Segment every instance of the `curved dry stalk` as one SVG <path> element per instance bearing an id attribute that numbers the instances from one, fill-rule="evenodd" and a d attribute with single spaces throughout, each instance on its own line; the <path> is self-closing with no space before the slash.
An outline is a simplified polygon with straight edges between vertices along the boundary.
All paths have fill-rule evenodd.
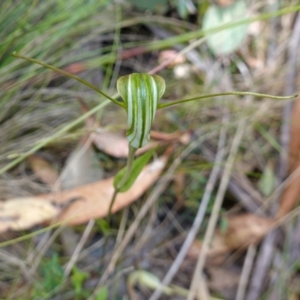
<path id="1" fill-rule="evenodd" d="M 194 299 L 198 289 L 198 283 L 202 273 L 208 250 L 209 250 L 209 245 L 212 239 L 216 226 L 219 214 L 224 197 L 230 178 L 231 173 L 234 165 L 235 160 L 243 135 L 246 125 L 246 120 L 240 120 L 236 133 L 234 137 L 229 155 L 225 165 L 223 174 L 218 191 L 211 215 L 205 235 L 201 251 L 199 255 L 196 267 L 194 273 L 191 285 L 189 294 L 187 299 L 190 300 Z"/>
<path id="2" fill-rule="evenodd" d="M 162 281 L 161 286 L 156 289 L 149 299 L 150 300 L 155 300 L 159 299 L 162 293 L 164 287 L 170 284 L 173 278 L 176 274 L 185 257 L 193 242 L 198 232 L 204 218 L 211 195 L 218 178 L 221 168 L 222 163 L 225 153 L 224 148 L 226 140 L 226 125 L 221 129 L 218 146 L 218 150 L 215 161 L 214 166 L 211 172 L 207 183 L 205 189 L 203 197 L 200 204 L 195 218 L 192 227 L 189 232 L 177 256 L 169 270 Z"/>

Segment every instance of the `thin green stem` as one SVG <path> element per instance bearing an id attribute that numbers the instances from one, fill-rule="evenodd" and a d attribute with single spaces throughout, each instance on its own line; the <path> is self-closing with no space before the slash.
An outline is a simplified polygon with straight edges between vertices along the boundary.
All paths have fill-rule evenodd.
<path id="1" fill-rule="evenodd" d="M 17 54 L 15 52 L 11 54 L 13 57 L 20 58 L 33 63 L 38 64 L 44 67 L 52 70 L 59 73 L 64 75 L 77 81 L 89 87 L 103 96 L 119 106 L 125 108 L 125 104 L 122 102 L 120 102 L 113 98 L 108 95 L 101 90 L 96 87 L 90 83 L 70 73 L 50 65 L 35 59 L 27 57 Z"/>
<path id="2" fill-rule="evenodd" d="M 114 203 L 117 196 L 117 195 L 123 186 L 130 176 L 131 174 L 133 163 L 136 151 L 137 151 L 137 148 L 132 147 L 129 143 L 129 152 L 127 160 L 127 165 L 126 172 L 124 175 L 124 176 L 115 189 L 113 196 L 112 196 L 109 208 L 108 215 L 108 222 L 110 222 L 112 209 Z"/>
<path id="3" fill-rule="evenodd" d="M 285 96 L 274 96 L 266 94 L 255 93 L 251 92 L 244 92 L 234 91 L 232 92 L 228 92 L 212 94 L 203 95 L 191 98 L 186 99 L 182 99 L 166 103 L 161 103 L 158 105 L 158 109 L 168 107 L 174 105 L 191 101 L 198 100 L 215 97 L 232 95 L 241 96 L 253 96 L 262 98 L 266 98 L 283 100 L 295 98 L 299 95 Z"/>

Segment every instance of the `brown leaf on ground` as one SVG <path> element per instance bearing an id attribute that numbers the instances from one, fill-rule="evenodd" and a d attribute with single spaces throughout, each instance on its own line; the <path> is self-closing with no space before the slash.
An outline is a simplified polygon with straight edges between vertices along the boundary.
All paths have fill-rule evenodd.
<path id="1" fill-rule="evenodd" d="M 128 158 L 128 141 L 126 137 L 114 132 L 109 131 L 105 130 L 99 130 L 99 129 L 95 132 L 91 133 L 91 137 L 94 144 L 98 149 L 104 152 L 109 155 L 119 158 Z M 139 155 L 148 151 L 158 146 L 159 142 L 150 141 L 147 145 L 137 150 L 136 155 Z"/>
<path id="2" fill-rule="evenodd" d="M 113 182 L 114 178 L 110 178 L 86 185 L 56 194 L 42 196 L 52 200 L 57 203 L 63 203 L 75 198 L 80 199 L 75 201 L 67 208 L 62 213 L 59 217 L 59 221 L 65 221 L 69 224 L 82 224 L 93 218 L 99 218 L 107 216 L 111 199 L 114 191 Z M 151 187 L 158 178 L 164 168 L 167 161 L 167 156 L 163 156 L 145 167 L 131 188 L 126 193 L 119 193 L 115 201 L 112 211 L 114 213 L 129 205 L 140 197 L 147 189 Z"/>
<path id="3" fill-rule="evenodd" d="M 107 216 L 112 196 L 114 192 L 113 182 L 114 177 L 110 178 L 64 191 L 24 198 L 11 199 L 4 202 L 0 203 L 0 233 L 9 230 L 21 230 L 29 228 L 37 224 L 52 220 L 57 215 L 56 221 L 62 221 L 70 225 L 76 225 L 85 223 L 94 218 L 101 218 Z M 112 214 L 129 205 L 140 197 L 146 190 L 152 186 L 159 177 L 167 162 L 170 152 L 168 149 L 166 154 L 152 162 L 144 168 L 132 186 L 127 192 L 118 194 L 112 209 Z M 58 214 L 62 209 L 62 213 Z"/>
<path id="4" fill-rule="evenodd" d="M 240 270 L 236 270 L 227 266 L 226 268 L 214 267 L 208 267 L 207 271 L 209 275 L 208 285 L 211 290 L 219 295 L 220 295 L 225 299 L 234 299 L 236 294 L 237 287 L 239 283 L 240 279 Z"/>
<path id="5" fill-rule="evenodd" d="M 160 64 L 164 63 L 166 61 L 170 60 L 170 61 L 167 66 L 170 67 L 172 67 L 176 65 L 181 64 L 186 62 L 186 59 L 184 55 L 178 54 L 179 53 L 175 50 L 164 50 L 159 53 L 159 55 L 158 60 Z"/>
<path id="6" fill-rule="evenodd" d="M 246 248 L 251 244 L 255 244 L 259 242 L 269 231 L 274 225 L 274 220 L 266 217 L 262 217 L 252 214 L 241 214 L 228 218 L 228 228 L 224 233 L 220 232 L 216 233 L 224 238 L 228 247 L 233 250 L 235 249 Z"/>
<path id="7" fill-rule="evenodd" d="M 282 195 L 281 200 L 280 206 L 277 215 L 278 219 L 279 218 L 285 215 L 291 211 L 295 208 L 299 200 L 300 196 L 300 116 L 300 97 L 295 102 L 293 109 L 291 124 L 291 130 L 290 128 L 291 133 L 289 149 L 289 175 L 296 171 L 291 181 L 286 187 Z"/>
<path id="8" fill-rule="evenodd" d="M 175 174 L 173 179 L 174 183 L 174 188 L 175 196 L 177 203 L 180 207 L 184 207 L 185 205 L 183 194 L 184 194 L 185 184 L 185 174 L 182 172 L 178 172 L 180 173 Z"/>
<path id="9" fill-rule="evenodd" d="M 94 145 L 100 150 L 111 156 L 119 158 L 128 158 L 128 141 L 125 135 L 105 129 L 102 128 L 92 115 L 85 120 L 87 129 L 91 133 L 90 136 Z M 177 131 L 172 133 L 164 133 L 155 131 L 151 131 L 150 134 L 153 139 L 159 140 L 159 141 L 151 141 L 145 146 L 137 150 L 136 155 L 140 155 L 156 147 L 160 144 L 160 141 L 167 143 L 175 142 L 177 141 L 185 145 L 189 143 L 191 138 L 190 133 L 186 132 Z M 86 104 L 83 100 L 79 100 L 82 112 L 85 113 L 89 110 Z"/>
<path id="10" fill-rule="evenodd" d="M 128 141 L 125 135 L 121 135 L 120 133 L 115 132 L 104 129 L 101 129 L 100 125 L 92 115 L 85 120 L 86 124 L 86 127 L 90 133 L 90 137 L 94 145 L 100 150 L 111 156 L 119 158 L 127 158 L 129 153 L 128 146 Z M 152 141 L 144 147 L 137 150 L 136 155 L 142 154 L 158 146 L 160 142 L 154 142 Z M 89 110 L 85 102 L 80 99 L 79 101 L 81 108 L 82 112 L 85 113 Z"/>
<path id="11" fill-rule="evenodd" d="M 208 252 L 207 255 L 206 265 L 211 265 L 209 266 L 215 265 L 217 266 L 222 264 L 225 260 L 226 259 L 228 254 L 231 250 L 226 243 L 226 242 L 222 237 L 218 236 L 214 237 L 211 244 Z M 202 248 L 202 241 L 196 240 L 194 240 L 187 254 L 187 258 L 193 260 L 197 260 L 199 255 Z"/>
<path id="12" fill-rule="evenodd" d="M 176 131 L 172 133 L 167 133 L 155 131 L 151 131 L 150 134 L 151 138 L 156 139 L 154 140 L 159 140 L 167 142 L 175 142 L 179 141 L 180 143 L 185 145 L 189 143 L 191 139 L 191 135 L 189 132 L 177 131 Z"/>
<path id="13" fill-rule="evenodd" d="M 0 233 L 4 232 L 8 230 L 24 230 L 32 227 L 33 226 L 50 220 L 57 216 L 60 210 L 59 208 L 55 206 L 50 202 L 44 199 L 39 199 L 36 197 L 29 197 L 25 198 L 17 198 L 9 200 L 5 202 L 0 202 Z"/>
<path id="14" fill-rule="evenodd" d="M 61 188 L 64 190 L 70 189 L 101 180 L 103 177 L 103 171 L 100 166 L 99 162 L 97 158 L 94 150 L 91 146 L 91 140 L 87 137 L 83 137 L 76 148 L 72 151 L 67 159 L 63 170 L 61 176 Z"/>
<path id="15" fill-rule="evenodd" d="M 264 217 L 260 217 L 253 214 L 241 214 L 239 215 L 233 216 L 228 219 L 228 225 L 226 231 L 217 230 L 214 236 L 208 252 L 208 259 L 210 262 L 210 258 L 221 257 L 233 250 L 243 249 L 247 248 L 251 244 L 257 244 L 273 227 L 275 221 L 272 219 Z M 189 251 L 189 257 L 194 258 L 198 257 L 200 250 L 201 252 L 202 243 L 199 241 L 195 241 Z"/>
<path id="16" fill-rule="evenodd" d="M 91 137 L 95 146 L 100 150 L 112 156 L 120 158 L 128 158 L 128 141 L 126 137 L 114 132 L 108 131 L 104 129 L 99 129 L 95 132 L 91 133 Z M 169 143 L 178 141 L 186 146 L 190 141 L 190 134 L 181 132 L 167 133 L 157 132 L 151 131 L 151 137 L 166 143 Z M 137 150 L 136 155 L 140 155 L 158 146 L 161 143 L 157 141 L 150 141 L 147 145 Z"/>
<path id="17" fill-rule="evenodd" d="M 27 159 L 32 170 L 37 177 L 44 183 L 50 185 L 48 186 L 53 186 L 58 180 L 59 176 L 58 174 L 51 165 L 51 164 L 41 157 L 36 155 L 31 155 L 31 156 L 27 158 Z"/>

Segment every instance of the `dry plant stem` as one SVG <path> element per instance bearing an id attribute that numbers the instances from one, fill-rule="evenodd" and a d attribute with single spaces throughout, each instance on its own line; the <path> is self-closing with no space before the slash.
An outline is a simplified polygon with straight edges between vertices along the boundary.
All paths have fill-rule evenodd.
<path id="1" fill-rule="evenodd" d="M 120 190 L 128 179 L 130 177 L 133 163 L 135 154 L 137 150 L 137 148 L 135 148 L 130 145 L 129 146 L 129 152 L 127 162 L 127 167 L 126 172 L 124 176 L 116 188 L 115 187 L 114 193 L 111 200 L 108 213 L 108 222 L 110 222 L 112 209 L 113 205 Z"/>
<path id="2" fill-rule="evenodd" d="M 172 280 L 178 271 L 184 259 L 196 236 L 203 221 L 211 195 L 218 178 L 221 168 L 222 162 L 224 158 L 225 153 L 224 149 L 226 141 L 226 126 L 223 126 L 221 130 L 218 145 L 218 151 L 215 160 L 214 166 L 211 172 L 207 183 L 205 189 L 203 197 L 200 204 L 195 218 L 192 227 L 189 232 L 177 256 L 169 270 L 162 281 L 162 284 L 155 291 L 148 300 L 155 300 L 159 299 L 162 293 L 163 288 L 171 283 Z"/>
<path id="3" fill-rule="evenodd" d="M 122 240 L 123 237 L 125 232 L 127 220 L 128 220 L 129 208 L 127 207 L 125 207 L 122 212 L 122 217 L 120 223 L 119 229 L 118 232 L 116 239 L 116 244 L 115 242 L 116 248 L 119 245 Z"/>
<path id="4" fill-rule="evenodd" d="M 231 173 L 234 165 L 234 161 L 241 141 L 243 136 L 244 131 L 246 124 L 246 120 L 241 120 L 238 125 L 238 128 L 234 137 L 229 155 L 225 165 L 224 172 L 220 184 L 212 212 L 205 235 L 201 251 L 199 255 L 196 267 L 194 273 L 191 285 L 189 294 L 187 300 L 193 300 L 198 291 L 198 283 L 201 276 L 206 258 L 207 253 L 209 249 L 209 245 L 212 239 L 214 233 L 218 218 L 220 210 L 224 197 L 230 178 Z"/>
<path id="5" fill-rule="evenodd" d="M 92 230 L 95 223 L 94 219 L 91 219 L 88 223 L 79 242 L 74 251 L 66 267 L 64 272 L 64 276 L 65 278 L 69 276 L 74 266 L 78 259 L 79 255 L 89 236 Z"/>
<path id="6" fill-rule="evenodd" d="M 46 253 L 47 251 L 54 242 L 59 234 L 61 233 L 64 228 L 64 226 L 60 226 L 60 227 L 56 229 L 54 233 L 49 238 L 50 232 L 47 232 L 45 236 L 45 238 L 47 238 L 46 242 L 42 242 L 41 245 L 40 250 L 39 248 L 28 258 L 32 260 L 31 268 L 30 270 L 31 274 L 35 274 L 35 273 L 38 268 L 43 257 Z"/>
<path id="7" fill-rule="evenodd" d="M 93 300 L 98 292 L 111 274 L 112 274 L 119 258 L 134 235 L 140 223 L 154 203 L 165 189 L 171 180 L 174 173 L 176 169 L 180 164 L 183 158 L 185 157 L 199 145 L 203 140 L 207 139 L 207 136 L 203 135 L 200 139 L 190 144 L 174 161 L 166 173 L 159 181 L 156 188 L 152 192 L 139 212 L 137 216 L 126 233 L 122 241 L 119 246 L 113 254 L 111 260 L 103 274 L 93 294 L 87 300 Z"/>
<path id="8" fill-rule="evenodd" d="M 33 282 L 34 280 L 33 276 L 30 274 L 32 274 L 28 268 L 26 262 L 14 256 L 10 253 L 4 250 L 1 250 L 0 253 L 0 260 L 2 261 L 1 265 L 3 265 L 3 261 L 4 262 L 13 266 L 16 267 L 20 268 L 21 272 L 28 282 Z M 16 271 L 15 269 L 14 271 Z"/>
<path id="9" fill-rule="evenodd" d="M 294 227 L 292 235 L 292 239 L 290 243 L 290 249 L 288 257 L 289 257 L 288 266 L 291 267 L 292 267 L 295 262 L 299 259 L 300 255 L 300 216 L 298 216 L 297 222 L 295 226 Z"/>
<path id="10" fill-rule="evenodd" d="M 250 245 L 248 248 L 245 260 L 240 278 L 237 292 L 235 300 L 244 300 L 245 298 L 246 290 L 253 264 L 256 252 L 256 246 L 254 245 Z"/>
<path id="11" fill-rule="evenodd" d="M 260 252 L 257 259 L 251 280 L 248 294 L 246 298 L 248 300 L 255 300 L 259 298 L 263 287 L 264 279 L 270 265 L 274 250 L 276 235 L 276 231 L 272 231 L 267 235 L 262 244 Z M 289 45 L 287 70 L 286 79 L 286 93 L 293 92 L 295 89 L 295 80 L 297 77 L 297 64 L 300 41 L 300 15 L 298 12 L 294 28 Z M 281 129 L 281 143 L 283 150 L 280 155 L 279 178 L 281 184 L 286 174 L 288 161 L 287 157 L 289 142 L 290 130 L 289 130 L 291 115 L 292 103 L 288 103 L 284 108 L 283 117 L 283 121 Z M 278 202 L 282 189 L 280 189 L 276 201 Z M 273 210 L 274 208 L 273 214 L 276 209 L 275 204 Z"/>
<path id="12" fill-rule="evenodd" d="M 297 63 L 299 55 L 300 37 L 300 14 L 298 11 L 296 22 L 294 28 L 289 45 L 288 54 L 287 70 L 285 88 L 285 93 L 295 92 L 295 81 L 297 77 Z M 288 166 L 288 157 L 290 137 L 290 127 L 292 112 L 293 102 L 290 101 L 285 105 L 282 118 L 283 120 L 281 130 L 281 143 L 282 149 L 280 158 L 281 164 L 279 172 L 281 182 L 286 175 L 287 170 Z"/>

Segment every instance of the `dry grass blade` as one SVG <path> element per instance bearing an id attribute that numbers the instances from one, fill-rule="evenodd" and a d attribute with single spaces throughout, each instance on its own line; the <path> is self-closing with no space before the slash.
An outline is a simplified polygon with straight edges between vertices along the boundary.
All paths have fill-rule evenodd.
<path id="1" fill-rule="evenodd" d="M 243 120 L 239 122 L 238 128 L 234 137 L 229 155 L 224 168 L 224 172 L 221 181 L 211 215 L 206 233 L 205 233 L 202 251 L 200 253 L 194 273 L 193 279 L 191 285 L 189 296 L 188 295 L 188 300 L 192 300 L 197 292 L 197 282 L 199 282 L 199 277 L 201 277 L 205 261 L 209 248 L 209 243 L 211 242 L 216 225 L 220 210 L 224 197 L 227 188 L 237 152 L 244 133 L 246 122 L 247 121 Z"/>
<path id="2" fill-rule="evenodd" d="M 250 282 L 248 292 L 246 298 L 248 300 L 255 300 L 259 298 L 263 289 L 263 285 L 265 281 L 266 275 L 271 263 L 271 260 L 274 254 L 275 244 L 277 234 L 276 231 L 271 231 L 263 241 L 258 255 L 256 261 Z M 286 80 L 285 83 L 285 92 L 288 93 L 295 91 L 295 82 L 297 74 L 297 66 L 298 52 L 300 41 L 300 15 L 298 11 L 296 15 L 296 21 L 294 25 L 293 31 L 289 41 L 288 55 Z M 290 133 L 290 125 L 289 127 L 291 116 L 291 102 L 285 105 L 283 113 L 283 121 L 281 127 L 281 142 L 283 150 L 280 155 L 279 178 L 280 183 L 285 179 L 288 166 L 288 152 Z M 276 213 L 278 197 L 277 196 L 274 204 L 273 202 L 272 213 Z"/>
<path id="3" fill-rule="evenodd" d="M 292 115 L 290 134 L 289 159 L 289 172 L 292 173 L 296 171 L 300 166 L 300 117 L 299 119 L 300 113 L 300 98 L 298 98 L 294 104 Z M 279 218 L 290 212 L 291 210 L 295 208 L 298 202 L 300 194 L 300 174 L 298 171 L 298 175 L 294 177 L 290 183 L 285 187 L 281 200 L 280 206 L 277 215 Z"/>
<path id="4" fill-rule="evenodd" d="M 221 168 L 221 164 L 225 154 L 224 148 L 226 139 L 226 132 L 225 127 L 221 131 L 219 139 L 218 152 L 216 156 L 216 161 L 207 183 L 203 197 L 193 224 L 192 228 L 186 238 L 177 256 L 169 270 L 162 281 L 162 286 L 155 291 L 152 296 L 151 294 L 150 300 L 154 300 L 158 299 L 161 295 L 163 287 L 170 284 L 175 274 L 177 273 L 180 266 L 188 252 L 195 238 L 204 218 L 205 213 L 207 209 L 208 203 L 212 193 L 218 177 Z"/>

